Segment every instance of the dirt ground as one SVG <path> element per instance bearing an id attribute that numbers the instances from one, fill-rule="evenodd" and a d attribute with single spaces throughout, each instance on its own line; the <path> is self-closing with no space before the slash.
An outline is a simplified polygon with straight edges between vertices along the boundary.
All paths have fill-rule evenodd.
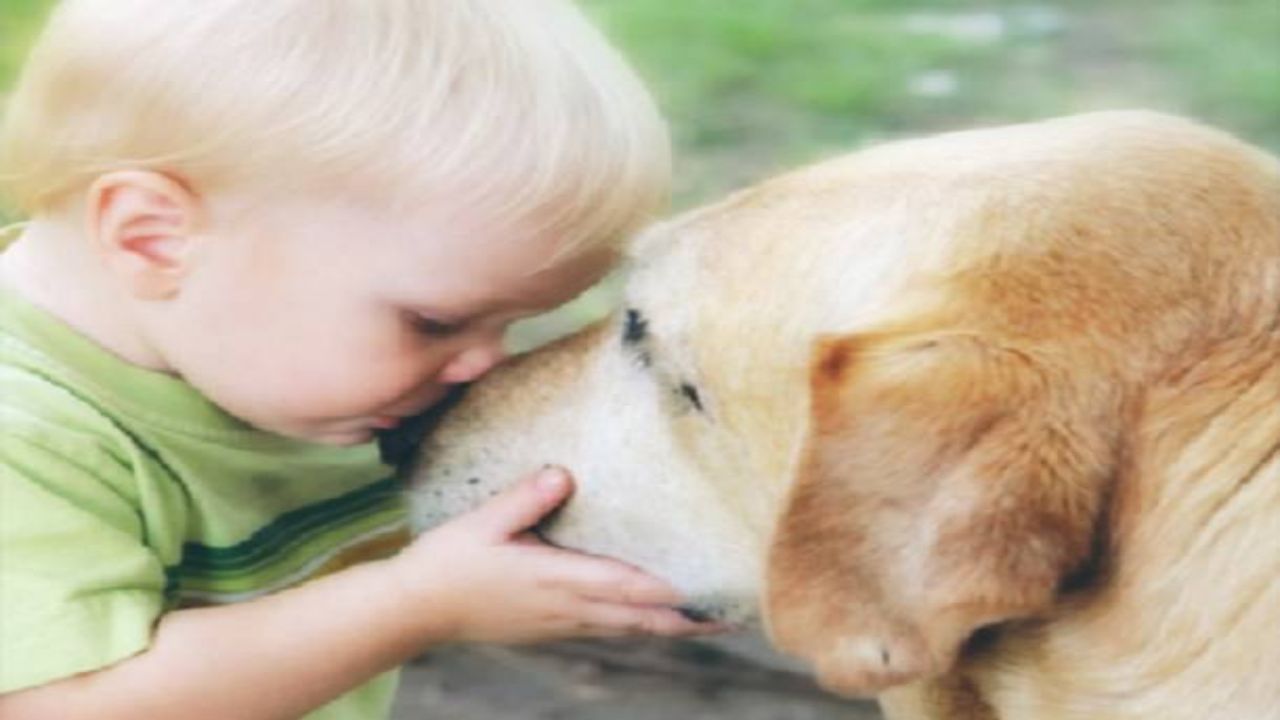
<path id="1" fill-rule="evenodd" d="M 790 673 L 764 669 L 714 648 L 685 642 L 629 641 L 605 643 L 575 642 L 522 650 L 492 647 L 442 649 L 418 659 L 405 670 L 393 716 L 394 720 L 881 720 L 874 704 L 843 701 L 820 692 L 809 679 Z"/>

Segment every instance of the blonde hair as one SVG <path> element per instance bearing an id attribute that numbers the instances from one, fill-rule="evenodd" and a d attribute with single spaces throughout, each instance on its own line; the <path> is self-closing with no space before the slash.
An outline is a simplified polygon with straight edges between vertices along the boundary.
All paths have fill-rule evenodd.
<path id="1" fill-rule="evenodd" d="M 32 53 L 9 104 L 0 149 L 0 182 L 21 211 L 33 216 L 51 210 L 107 171 L 142 168 L 169 173 L 203 192 L 250 186 L 281 192 L 316 190 L 361 196 L 407 209 L 440 193 L 565 234 L 568 243 L 601 242 L 631 232 L 665 204 L 670 180 L 670 151 L 666 128 L 646 89 L 624 61 L 568 0 L 62 0 Z"/>

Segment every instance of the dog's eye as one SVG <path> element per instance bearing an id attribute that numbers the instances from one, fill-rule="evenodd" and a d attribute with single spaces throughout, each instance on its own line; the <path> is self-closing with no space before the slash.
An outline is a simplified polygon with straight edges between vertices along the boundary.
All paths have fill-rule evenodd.
<path id="1" fill-rule="evenodd" d="M 648 325 L 647 321 L 639 311 L 633 308 L 628 308 L 625 312 L 625 316 L 622 339 L 625 345 L 636 345 L 643 341 L 647 335 L 648 329 Z"/>
<path id="2" fill-rule="evenodd" d="M 681 394 L 697 411 L 702 412 L 704 408 L 698 389 L 694 385 L 687 383 L 682 383 L 679 388 Z"/>
<path id="3" fill-rule="evenodd" d="M 649 350 L 644 342 L 648 334 L 648 322 L 638 310 L 629 307 L 625 312 L 622 333 L 622 343 L 624 347 L 633 353 L 641 367 L 648 368 L 652 366 L 652 357 Z"/>

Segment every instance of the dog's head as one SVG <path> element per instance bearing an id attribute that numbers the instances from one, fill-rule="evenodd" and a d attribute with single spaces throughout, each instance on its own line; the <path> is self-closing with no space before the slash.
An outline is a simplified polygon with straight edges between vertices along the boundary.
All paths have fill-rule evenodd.
<path id="1" fill-rule="evenodd" d="M 789 174 L 652 229 L 637 243 L 624 306 L 607 322 L 502 368 L 477 386 L 424 445 L 413 483 L 415 522 L 421 530 L 474 505 L 510 481 L 545 463 L 564 465 L 579 479 L 577 496 L 541 530 L 551 542 L 629 561 L 670 580 L 705 614 L 738 621 L 761 613 L 777 646 L 814 664 L 828 687 L 861 694 L 946 669 L 976 629 L 1046 610 L 1066 581 L 1087 568 L 1114 484 L 1124 475 L 1131 417 L 1144 389 L 1226 340 L 1274 330 L 1280 297 L 1276 161 L 1215 131 L 1150 113 L 1108 113 L 896 143 Z"/>

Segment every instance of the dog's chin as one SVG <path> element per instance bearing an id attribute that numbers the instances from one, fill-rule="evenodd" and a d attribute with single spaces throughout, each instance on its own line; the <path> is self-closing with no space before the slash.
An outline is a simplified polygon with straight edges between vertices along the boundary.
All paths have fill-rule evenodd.
<path id="1" fill-rule="evenodd" d="M 684 601 L 675 608 L 689 620 L 696 622 L 719 623 L 742 629 L 758 628 L 760 623 L 759 603 L 752 597 L 738 593 L 717 592 L 713 589 L 694 589 L 684 588 Z M 547 516 L 532 529 L 533 534 L 547 544 L 557 547 L 565 547 L 592 554 L 592 549 L 571 543 L 562 543 L 557 539 L 556 525 L 562 513 L 559 508 Z M 678 589 L 680 582 L 673 582 Z M 672 578 L 666 578 L 671 583 Z"/>
<path id="2" fill-rule="evenodd" d="M 696 622 L 709 622 L 720 623 L 744 630 L 758 629 L 759 625 L 758 605 L 753 599 L 714 594 L 693 594 L 676 608 L 685 617 Z"/>

